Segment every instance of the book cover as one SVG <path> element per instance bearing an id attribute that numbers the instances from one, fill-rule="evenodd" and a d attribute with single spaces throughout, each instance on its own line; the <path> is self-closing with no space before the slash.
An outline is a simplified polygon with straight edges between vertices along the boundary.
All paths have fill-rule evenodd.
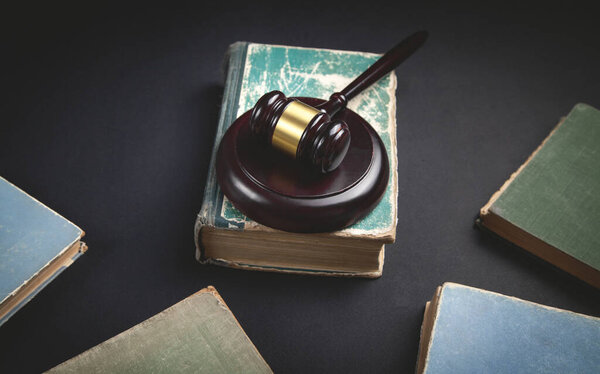
<path id="1" fill-rule="evenodd" d="M 480 224 L 525 249 L 600 289 L 600 111 L 586 104 L 577 104 L 563 121 L 558 125 L 529 158 L 491 198 L 480 211 Z"/>
<path id="2" fill-rule="evenodd" d="M 108 340 L 51 369 L 48 373 L 243 373 L 272 373 L 271 369 L 246 335 L 236 319 L 214 287 L 209 286 L 156 315 Z"/>
<path id="3" fill-rule="evenodd" d="M 426 308 L 421 334 L 417 373 L 600 373 L 600 318 L 593 317 L 551 307 L 488 291 L 453 283 L 446 283 L 440 287 Z"/>
<path id="4" fill-rule="evenodd" d="M 0 326 L 5 322 L 83 253 L 88 248 L 80 240 L 84 234 L 82 230 L 5 179 L 0 176 Z"/>
<path id="5" fill-rule="evenodd" d="M 199 262 L 245 268 L 305 273 L 306 269 L 283 269 L 276 266 L 249 266 L 220 259 L 207 258 L 203 251 L 202 234 L 205 229 L 230 230 L 241 232 L 273 232 L 277 231 L 252 221 L 236 209 L 220 190 L 216 179 L 215 166 L 216 150 L 226 130 L 238 116 L 249 110 L 264 93 L 274 90 L 280 90 L 288 96 L 302 96 L 328 98 L 331 93 L 341 90 L 379 58 L 379 54 L 237 42 L 229 48 L 227 59 L 227 74 L 222 105 L 203 202 L 195 224 L 196 256 Z M 396 223 L 397 175 L 395 99 L 396 75 L 391 73 L 350 101 L 348 107 L 366 119 L 380 135 L 387 150 L 390 166 L 390 175 L 387 189 L 381 201 L 373 211 L 359 222 L 343 230 L 325 234 L 295 234 L 278 231 L 281 236 L 288 235 L 296 241 L 313 235 L 313 242 L 321 237 L 334 238 L 351 238 L 378 241 L 380 246 L 395 241 Z"/>

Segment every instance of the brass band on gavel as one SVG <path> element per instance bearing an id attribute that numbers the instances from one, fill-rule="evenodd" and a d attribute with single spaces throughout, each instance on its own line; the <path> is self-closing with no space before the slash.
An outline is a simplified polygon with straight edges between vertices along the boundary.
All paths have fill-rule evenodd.
<path id="1" fill-rule="evenodd" d="M 277 123 L 274 130 L 271 142 L 274 147 L 288 154 L 294 158 L 296 158 L 297 151 L 300 140 L 306 128 L 312 119 L 321 112 L 314 108 L 298 101 L 292 101 L 287 105 Z"/>

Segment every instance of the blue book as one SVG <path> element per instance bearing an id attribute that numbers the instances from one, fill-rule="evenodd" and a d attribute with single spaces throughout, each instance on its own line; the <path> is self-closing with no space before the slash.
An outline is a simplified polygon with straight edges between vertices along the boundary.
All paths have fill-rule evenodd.
<path id="1" fill-rule="evenodd" d="M 84 234 L 82 230 L 0 176 L 0 326 L 84 252 L 88 248 L 80 240 Z"/>
<path id="2" fill-rule="evenodd" d="M 417 365 L 417 373 L 592 373 L 600 373 L 600 318 L 593 317 L 551 307 L 492 292 L 453 283 L 446 283 L 438 288 L 432 300 L 426 304 Z"/>

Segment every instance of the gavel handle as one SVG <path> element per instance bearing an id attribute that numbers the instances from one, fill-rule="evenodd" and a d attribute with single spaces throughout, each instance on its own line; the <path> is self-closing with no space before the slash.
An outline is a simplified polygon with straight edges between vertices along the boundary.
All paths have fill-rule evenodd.
<path id="1" fill-rule="evenodd" d="M 334 93 L 328 102 L 320 107 L 331 116 L 344 107 L 349 100 L 393 70 L 423 45 L 428 36 L 428 31 L 420 31 L 411 35 L 402 41 L 390 50 L 353 81 L 339 93 Z"/>
<path id="2" fill-rule="evenodd" d="M 340 92 L 343 95 L 349 100 L 362 91 L 380 79 L 394 69 L 409 57 L 424 44 L 428 36 L 428 31 L 420 31 L 411 35 L 402 41 L 390 50 Z"/>

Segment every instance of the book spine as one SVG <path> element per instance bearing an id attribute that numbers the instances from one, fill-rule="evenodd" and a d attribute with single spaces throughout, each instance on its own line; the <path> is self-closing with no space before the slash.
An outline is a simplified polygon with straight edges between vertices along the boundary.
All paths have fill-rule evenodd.
<path id="1" fill-rule="evenodd" d="M 215 210 L 218 208 L 217 200 L 219 196 L 219 187 L 216 178 L 215 168 L 217 151 L 221 140 L 225 132 L 235 119 L 238 110 L 240 90 L 243 79 L 248 43 L 246 42 L 236 42 L 229 47 L 224 62 L 227 67 L 227 72 L 225 81 L 223 98 L 211 157 L 203 199 L 202 207 L 197 217 L 194 229 L 194 234 L 196 249 L 196 259 L 202 263 L 206 263 L 207 260 L 204 255 L 201 240 L 201 233 L 204 226 L 210 225 L 214 225 Z"/>
<path id="2" fill-rule="evenodd" d="M 1 326 L 32 299 L 43 289 L 76 260 L 87 251 L 87 246 L 84 242 L 80 241 L 81 235 L 74 243 L 59 254 L 49 263 L 21 285 L 11 294 L 0 303 L 0 326 Z"/>

